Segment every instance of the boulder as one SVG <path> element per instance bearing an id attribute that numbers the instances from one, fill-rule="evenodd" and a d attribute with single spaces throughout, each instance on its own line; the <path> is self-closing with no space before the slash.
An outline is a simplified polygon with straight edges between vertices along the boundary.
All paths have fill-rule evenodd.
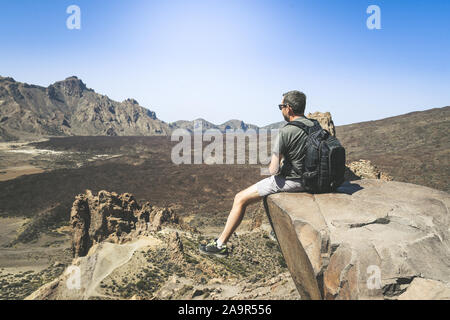
<path id="1" fill-rule="evenodd" d="M 271 195 L 265 199 L 265 208 L 298 291 L 303 299 L 394 299 L 407 297 L 411 299 L 424 297 L 437 298 L 445 297 L 450 280 L 450 217 L 448 209 L 450 198 L 448 193 L 421 186 L 400 182 L 365 179 L 352 182 L 346 182 L 339 188 L 337 193 L 321 194 L 295 193 L 282 193 Z"/>

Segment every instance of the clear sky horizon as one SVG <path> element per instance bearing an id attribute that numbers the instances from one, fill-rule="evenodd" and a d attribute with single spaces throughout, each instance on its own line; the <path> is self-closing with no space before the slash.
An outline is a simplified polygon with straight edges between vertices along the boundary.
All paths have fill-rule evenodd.
<path id="1" fill-rule="evenodd" d="M 0 76 L 12 76 L 17 81 L 45 86 L 73 75 L 83 80 L 88 87 L 117 101 L 134 98 L 143 106 L 155 112 L 158 118 L 167 122 L 200 118 L 219 124 L 231 119 L 238 119 L 261 126 L 282 120 L 278 105 L 284 92 L 295 89 L 303 91 L 307 96 L 306 112 L 330 111 L 336 125 L 379 119 L 415 111 L 450 106 L 450 1 L 353 0 L 347 1 L 235 1 L 200 1 L 174 0 L 156 1 L 34 0 L 8 1 L 0 0 Z M 74 4 L 81 8 L 81 30 L 70 30 L 66 27 L 67 7 Z M 369 5 L 378 5 L 381 13 L 381 29 L 368 30 L 366 22 L 370 15 L 366 11 Z"/>

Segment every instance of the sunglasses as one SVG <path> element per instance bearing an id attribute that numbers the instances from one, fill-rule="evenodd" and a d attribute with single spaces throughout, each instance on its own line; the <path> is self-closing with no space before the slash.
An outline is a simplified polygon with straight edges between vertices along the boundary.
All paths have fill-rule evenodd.
<path id="1" fill-rule="evenodd" d="M 286 104 L 279 104 L 278 106 L 281 111 L 284 107 L 288 107 L 290 105 Z"/>

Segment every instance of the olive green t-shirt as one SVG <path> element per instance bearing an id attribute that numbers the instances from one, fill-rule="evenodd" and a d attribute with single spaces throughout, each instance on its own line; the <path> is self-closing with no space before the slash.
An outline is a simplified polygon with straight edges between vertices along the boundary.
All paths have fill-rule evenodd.
<path id="1" fill-rule="evenodd" d="M 297 173 L 303 173 L 303 165 L 305 154 L 305 146 L 307 135 L 305 131 L 295 126 L 290 125 L 286 125 L 279 130 L 278 136 L 272 149 L 273 154 L 284 155 L 284 160 L 281 165 L 279 175 L 280 175 L 287 179 L 297 179 L 302 177 Z M 314 123 L 305 117 L 301 117 L 292 121 L 299 121 L 310 127 L 314 125 Z"/>

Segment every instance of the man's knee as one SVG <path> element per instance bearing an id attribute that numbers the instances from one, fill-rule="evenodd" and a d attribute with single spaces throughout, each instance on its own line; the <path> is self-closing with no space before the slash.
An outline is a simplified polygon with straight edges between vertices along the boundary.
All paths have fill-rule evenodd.
<path id="1" fill-rule="evenodd" d="M 244 191 L 241 191 L 237 193 L 234 198 L 234 203 L 237 204 L 242 205 L 246 205 L 246 204 L 248 200 Z"/>
<path id="2" fill-rule="evenodd" d="M 241 191 L 235 195 L 234 199 L 234 203 L 240 205 L 246 206 L 246 205 L 251 203 L 260 198 L 257 192 L 252 190 L 247 189 L 242 191 Z"/>

